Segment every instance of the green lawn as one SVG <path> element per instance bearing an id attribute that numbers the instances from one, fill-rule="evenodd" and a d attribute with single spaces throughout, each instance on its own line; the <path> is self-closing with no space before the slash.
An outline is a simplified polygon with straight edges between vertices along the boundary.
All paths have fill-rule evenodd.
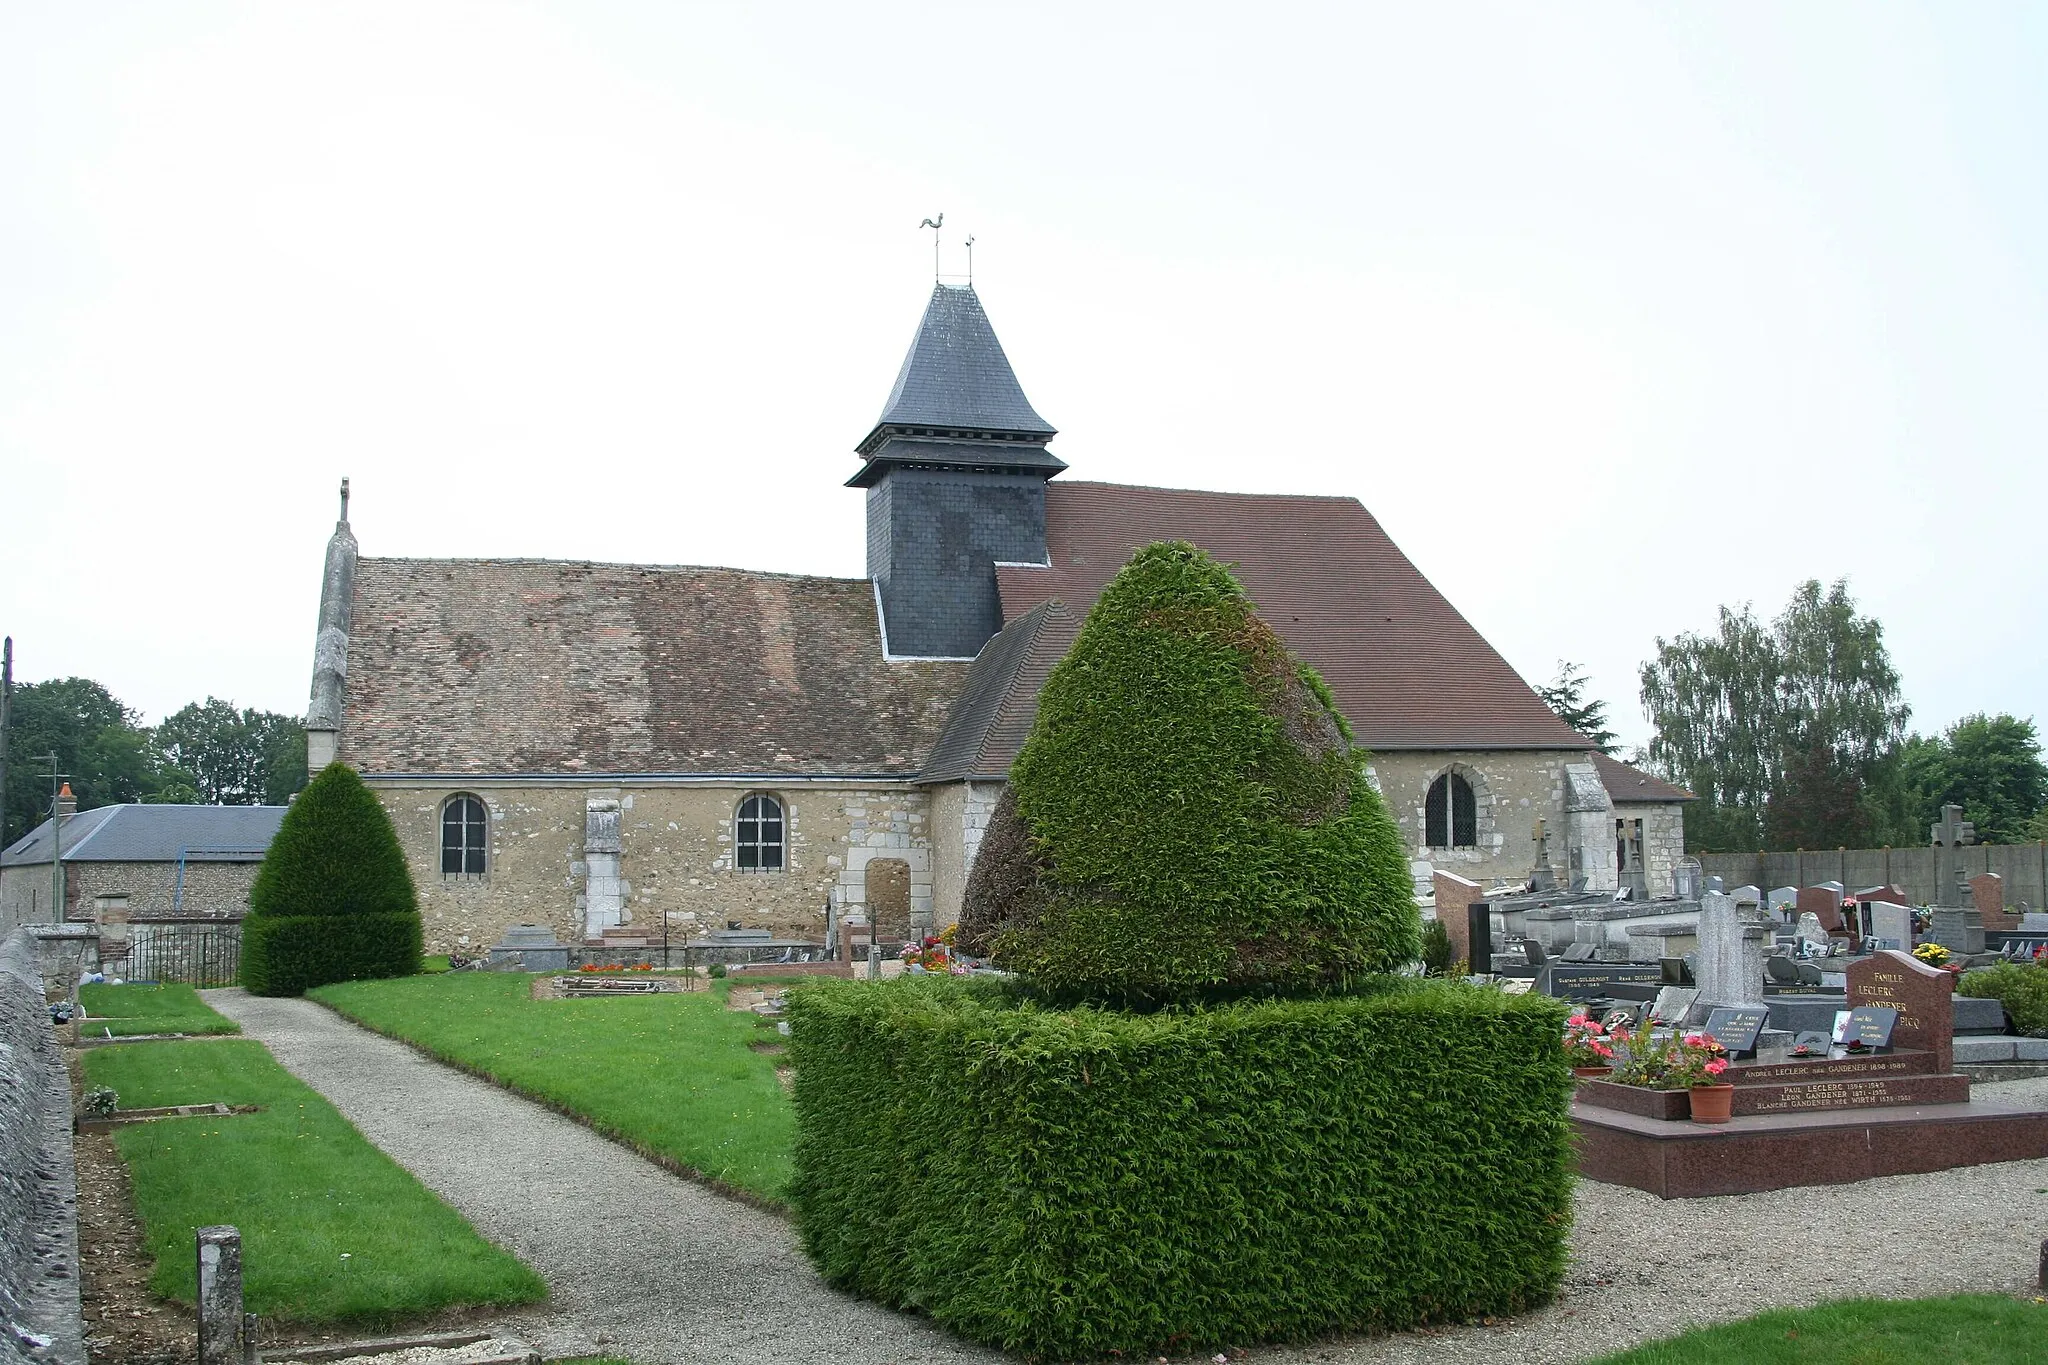
<path id="1" fill-rule="evenodd" d="M 106 1031 L 117 1037 L 166 1033 L 205 1035 L 240 1033 L 239 1026 L 212 1010 L 198 996 L 193 986 L 181 984 L 81 985 L 79 1002 L 90 1017 L 80 1024 L 84 1036 L 103 1036 Z"/>
<path id="2" fill-rule="evenodd" d="M 82 1060 L 87 1085 L 112 1086 L 128 1109 L 215 1101 L 266 1106 L 263 1112 L 232 1117 L 167 1119 L 118 1129 L 114 1141 L 133 1174 L 135 1198 L 155 1265 L 153 1291 L 190 1304 L 194 1296 L 194 1230 L 207 1224 L 233 1224 L 243 1232 L 246 1307 L 266 1317 L 311 1323 L 350 1320 L 376 1325 L 457 1305 L 512 1305 L 545 1298 L 546 1286 L 534 1272 L 478 1235 L 466 1221 L 360 1135 L 331 1105 L 283 1069 L 257 1042 L 235 1040 L 213 1043 L 155 1042 L 91 1049 Z"/>
<path id="3" fill-rule="evenodd" d="M 779 1202 L 788 1178 L 794 1114 L 769 1057 L 750 1050 L 748 1043 L 764 1037 L 753 1016 L 726 1010 L 724 989 L 623 999 L 536 1001 L 529 998 L 532 978 L 522 973 L 465 972 L 330 985 L 308 995 L 379 1032 L 397 1036 L 517 1091 L 567 1109 L 601 1131 L 722 1183 Z"/>
<path id="4" fill-rule="evenodd" d="M 1594 1365 L 1919 1365 L 1939 1361 L 1946 1365 L 2018 1365 L 2023 1362 L 2048 1362 L 2048 1306 L 1998 1295 L 1965 1295 L 1913 1301 L 1843 1300 L 1804 1309 L 1775 1310 L 1742 1321 L 1699 1330 L 1602 1359 Z"/>

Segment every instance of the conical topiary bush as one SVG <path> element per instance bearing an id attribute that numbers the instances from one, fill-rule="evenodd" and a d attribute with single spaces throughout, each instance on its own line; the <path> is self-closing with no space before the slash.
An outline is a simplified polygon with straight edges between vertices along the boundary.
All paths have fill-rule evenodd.
<path id="1" fill-rule="evenodd" d="M 1291 656 L 1226 568 L 1194 545 L 1178 542 L 1147 546 L 1110 582 L 1041 694 L 1035 724 L 984 837 L 966 893 L 961 942 L 1053 994 L 1134 1003 L 1186 1000 L 1238 991 L 1320 989 L 1396 969 L 1420 953 L 1419 920 L 1399 833 L 1363 772 L 1363 760 L 1319 676 Z"/>
<path id="2" fill-rule="evenodd" d="M 267 852 L 250 892 L 250 912 L 243 924 L 241 975 L 244 986 L 257 995 L 296 996 L 313 986 L 345 980 L 411 975 L 421 968 L 422 930 L 415 890 L 392 824 L 381 804 L 350 767 L 337 761 L 323 770 L 296 796 Z"/>

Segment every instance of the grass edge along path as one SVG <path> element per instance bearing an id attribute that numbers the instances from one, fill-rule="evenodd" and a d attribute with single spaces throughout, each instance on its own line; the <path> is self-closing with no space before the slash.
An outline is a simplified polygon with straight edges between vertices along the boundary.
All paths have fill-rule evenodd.
<path id="1" fill-rule="evenodd" d="M 1916 1300 L 1841 1299 L 1802 1308 L 1773 1309 L 1746 1319 L 1700 1328 L 1600 1358 L 1589 1365 L 1914 1365 L 1935 1360 L 1950 1365 L 2019 1365 L 2023 1362 L 2048 1362 L 2048 1304 L 1997 1294 L 1969 1294 Z"/>
<path id="2" fill-rule="evenodd" d="M 150 1042 L 94 1049 L 80 1059 L 87 1085 L 112 1085 L 130 1107 L 201 1103 L 262 1104 L 259 1113 L 163 1119 L 116 1129 L 113 1142 L 130 1174 L 151 1259 L 150 1291 L 188 1305 L 194 1300 L 193 1231 L 228 1222 L 241 1229 L 248 1311 L 289 1323 L 388 1326 L 452 1307 L 503 1308 L 545 1300 L 548 1287 L 529 1265 L 484 1239 L 465 1218 L 364 1137 L 340 1112 L 249 1038 L 211 1042 Z"/>
<path id="3" fill-rule="evenodd" d="M 677 1176 L 776 1216 L 788 1217 L 791 1210 L 783 1198 L 794 1126 L 793 1110 L 769 1059 L 746 1045 L 764 1039 L 753 1016 L 726 1010 L 723 989 L 614 1000 L 531 1000 L 532 975 L 512 972 L 466 972 L 334 984 L 309 991 L 306 997 L 359 1026 L 567 1118 Z M 726 1048 L 722 1057 L 701 1054 L 692 1059 L 700 1076 L 706 1066 L 723 1062 L 729 1081 L 737 1067 L 746 1071 L 755 1102 L 779 1117 L 779 1158 L 750 1183 L 713 1173 L 703 1155 L 693 1158 L 691 1142 L 664 1141 L 641 1125 L 593 1110 L 604 1108 L 544 1084 L 532 1075 L 534 1057 L 548 1064 L 574 1052 L 559 1045 L 570 1026 L 595 1020 L 623 1026 L 639 1012 L 706 1010 Z M 526 1058 L 507 1055 L 504 1041 L 475 1035 L 483 1017 L 500 1009 L 532 1021 L 556 1024 L 551 1050 L 529 1049 Z M 458 1024 L 404 1010 L 438 990 L 448 992 L 442 1003 L 458 998 L 486 1001 Z M 605 1039 L 613 1083 L 658 1085 L 658 1075 L 626 1069 L 616 1031 Z M 664 1112 L 725 1111 L 726 1101 L 691 1095 Z M 587 1067 L 571 1069 L 565 1091 L 575 1091 L 582 1076 L 599 1074 Z M 670 1053 L 652 1062 L 656 1067 L 679 1059 Z"/>
<path id="4" fill-rule="evenodd" d="M 194 1036 L 233 1035 L 242 1032 L 239 1025 L 219 1014 L 203 1001 L 192 986 L 179 983 L 134 983 L 118 984 L 90 983 L 80 986 L 79 1001 L 87 1016 L 79 1022 L 81 1035 L 88 1038 L 105 1036 L 128 1037 L 167 1034 Z"/>

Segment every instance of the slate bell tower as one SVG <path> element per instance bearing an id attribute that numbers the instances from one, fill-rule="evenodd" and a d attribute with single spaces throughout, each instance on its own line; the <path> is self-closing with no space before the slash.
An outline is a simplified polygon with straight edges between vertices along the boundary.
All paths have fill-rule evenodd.
<path id="1" fill-rule="evenodd" d="M 972 287 L 936 286 L 879 422 L 856 449 L 866 463 L 847 485 L 867 489 L 867 571 L 877 586 L 888 652 L 894 657 L 971 658 L 1003 625 L 994 569 L 995 563 L 1045 563 L 1045 483 L 1067 467 L 1045 447 L 1057 432 L 1030 406 Z"/>

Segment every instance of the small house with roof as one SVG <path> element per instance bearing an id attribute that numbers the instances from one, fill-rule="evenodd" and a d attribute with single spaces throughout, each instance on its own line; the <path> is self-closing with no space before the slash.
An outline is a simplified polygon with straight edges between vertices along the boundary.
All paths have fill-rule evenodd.
<path id="1" fill-rule="evenodd" d="M 25 923 L 85 922 L 98 926 L 103 956 L 116 959 L 135 938 L 148 936 L 152 926 L 237 923 L 247 914 L 250 887 L 287 807 L 126 804 L 76 811 L 75 802 L 59 799 L 58 814 L 0 852 L 0 926 L 9 929 Z M 62 862 L 63 910 L 55 914 L 57 880 L 53 854 Z M 54 834 L 61 820 L 61 850 Z"/>
<path id="2" fill-rule="evenodd" d="M 1653 889 L 1668 893 L 1686 795 L 1598 755 L 1551 710 L 1403 554 L 1358 500 L 1161 489 L 1064 480 L 1051 426 L 1028 401 L 973 288 L 935 287 L 880 418 L 856 446 L 866 513 L 867 576 L 853 580 L 717 568 L 502 559 L 441 560 L 361 556 L 344 504 L 327 552 L 308 727 L 311 764 L 351 763 L 390 809 L 419 887 L 431 949 L 481 949 L 514 923 L 545 923 L 570 940 L 632 942 L 729 924 L 821 939 L 829 908 L 865 915 L 888 937 L 954 921 L 985 822 L 1032 723 L 1038 691 L 1111 575 L 1143 544 L 1184 538 L 1233 564 L 1263 616 L 1324 677 L 1363 745 L 1424 881 L 1436 865 L 1479 879 L 1525 876 L 1535 863 L 1535 821 L 1564 836 L 1576 872 L 1593 889 L 1616 886 L 1621 844 L 1635 838 Z M 1608 778 L 1623 782 L 1641 813 L 1619 824 Z"/>

